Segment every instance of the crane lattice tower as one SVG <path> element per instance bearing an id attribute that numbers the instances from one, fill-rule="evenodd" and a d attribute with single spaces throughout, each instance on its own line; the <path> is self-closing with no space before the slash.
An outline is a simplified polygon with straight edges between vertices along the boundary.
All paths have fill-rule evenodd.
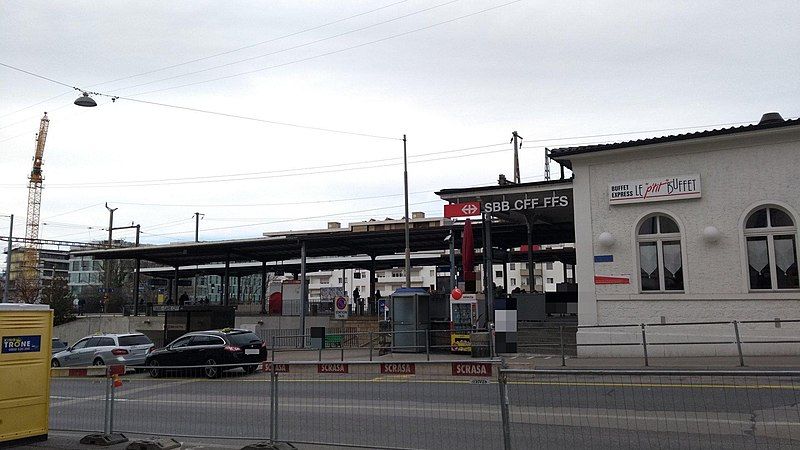
<path id="1" fill-rule="evenodd" d="M 42 170 L 44 149 L 49 125 L 49 121 L 46 111 L 40 122 L 40 127 L 36 139 L 36 146 L 32 170 L 29 178 L 26 226 L 26 244 L 24 256 L 24 268 L 22 272 L 24 278 L 38 281 L 40 245 L 38 241 L 40 224 L 40 212 L 43 183 L 43 174 Z"/>

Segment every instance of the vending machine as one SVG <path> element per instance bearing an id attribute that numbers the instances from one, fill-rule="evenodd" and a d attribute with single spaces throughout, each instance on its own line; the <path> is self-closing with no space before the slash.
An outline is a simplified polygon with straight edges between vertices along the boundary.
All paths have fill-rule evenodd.
<path id="1" fill-rule="evenodd" d="M 480 315 L 482 294 L 463 294 L 460 299 L 454 299 L 451 294 L 450 301 L 451 337 L 451 352 L 458 353 L 471 353 L 470 338 L 470 333 L 477 328 Z"/>

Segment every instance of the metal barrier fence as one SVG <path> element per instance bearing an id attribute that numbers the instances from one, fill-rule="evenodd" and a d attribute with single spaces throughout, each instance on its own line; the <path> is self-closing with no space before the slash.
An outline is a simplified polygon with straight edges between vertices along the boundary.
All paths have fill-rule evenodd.
<path id="1" fill-rule="evenodd" d="M 327 330 L 323 347 L 313 347 L 310 334 L 300 335 L 273 335 L 268 342 L 272 361 L 276 361 L 279 353 L 300 351 L 317 352 L 317 361 L 328 360 L 340 360 L 362 358 L 371 361 L 375 358 L 387 354 L 397 353 L 401 354 L 414 353 L 425 354 L 428 361 L 434 353 L 464 353 L 484 357 L 495 356 L 491 338 L 487 330 L 476 330 L 465 333 L 471 335 L 484 333 L 485 342 L 478 342 L 474 338 L 469 342 L 454 346 L 451 340 L 452 330 L 421 330 L 357 332 L 332 332 Z"/>
<path id="2" fill-rule="evenodd" d="M 548 370 L 505 370 L 501 371 L 501 386 L 507 418 L 505 433 L 507 448 L 729 448 L 796 448 L 800 443 L 800 371 L 720 371 L 586 370 L 570 369 Z"/>
<path id="3" fill-rule="evenodd" d="M 602 348 L 625 347 L 632 349 L 628 356 L 636 356 L 634 349 L 642 357 L 644 366 L 649 366 L 652 359 L 686 347 L 702 347 L 720 350 L 712 352 L 732 355 L 737 357 L 739 366 L 745 366 L 747 356 L 763 356 L 770 353 L 764 351 L 764 346 L 785 345 L 797 345 L 792 352 L 800 355 L 800 319 L 776 319 L 770 320 L 716 321 L 594 325 L 550 325 L 542 323 L 519 323 L 518 333 L 520 341 L 518 348 L 522 351 L 560 355 L 563 367 L 567 365 L 567 358 L 577 355 L 577 348 Z M 614 330 L 619 332 L 608 337 L 608 342 L 576 342 L 575 335 L 580 330 Z M 528 338 L 523 342 L 524 333 L 538 334 L 537 339 Z M 691 335 L 699 336 L 692 340 Z"/>
<path id="4" fill-rule="evenodd" d="M 97 431 L 182 437 L 336 445 L 366 448 L 422 449 L 571 448 L 749 448 L 753 447 L 792 448 L 800 445 L 800 371 L 508 369 L 495 360 L 370 362 L 364 361 L 280 363 L 142 368 L 146 372 L 122 377 L 122 386 L 114 388 L 111 375 L 101 366 L 96 377 L 82 369 L 54 369 L 51 392 L 51 430 Z M 78 375 L 62 378 L 55 375 Z"/>

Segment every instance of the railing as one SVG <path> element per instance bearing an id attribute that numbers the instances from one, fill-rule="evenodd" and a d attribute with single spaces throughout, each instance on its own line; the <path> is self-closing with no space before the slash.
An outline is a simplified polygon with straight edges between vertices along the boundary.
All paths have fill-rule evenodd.
<path id="1" fill-rule="evenodd" d="M 484 357 L 492 356 L 494 351 L 488 330 L 476 330 L 459 332 L 450 330 L 426 330 L 388 331 L 354 332 L 339 332 L 326 330 L 323 346 L 313 346 L 311 333 L 303 334 L 273 335 L 267 343 L 271 354 L 271 361 L 276 361 L 277 355 L 282 353 L 301 352 L 316 352 L 318 362 L 331 357 L 325 358 L 333 353 L 342 361 L 356 357 L 362 357 L 371 361 L 376 357 L 388 354 L 424 353 L 427 361 L 431 361 L 431 355 L 455 352 L 473 354 Z M 477 342 L 473 339 L 454 350 L 450 337 L 453 333 L 471 335 L 484 334 L 485 342 Z M 350 357 L 345 358 L 346 352 Z"/>
<path id="2" fill-rule="evenodd" d="M 652 351 L 655 347 L 708 346 L 731 346 L 732 354 L 737 357 L 739 366 L 746 366 L 746 356 L 757 356 L 747 354 L 746 349 L 748 345 L 782 344 L 800 344 L 800 327 L 788 332 L 793 334 L 787 337 L 747 338 L 748 332 L 756 334 L 756 330 L 748 329 L 748 325 L 773 325 L 778 328 L 785 324 L 800 324 L 800 319 L 774 319 L 764 320 L 677 322 L 644 323 L 634 324 L 583 325 L 577 326 L 564 325 L 552 326 L 545 324 L 525 327 L 520 324 L 519 331 L 528 330 L 551 330 L 558 333 L 559 342 L 544 342 L 520 343 L 519 348 L 550 348 L 558 350 L 564 367 L 567 363 L 569 347 L 579 348 L 604 347 L 641 347 L 641 355 L 645 366 L 649 366 L 653 358 Z M 622 342 L 577 342 L 566 344 L 566 336 L 580 330 L 591 330 L 594 329 L 625 330 L 629 340 Z M 648 333 L 649 330 L 670 328 L 684 329 L 688 327 L 702 327 L 709 339 L 699 339 L 663 340 L 665 333 Z M 726 330 L 719 328 L 725 326 L 731 327 Z M 763 332 L 759 334 L 776 334 Z"/>

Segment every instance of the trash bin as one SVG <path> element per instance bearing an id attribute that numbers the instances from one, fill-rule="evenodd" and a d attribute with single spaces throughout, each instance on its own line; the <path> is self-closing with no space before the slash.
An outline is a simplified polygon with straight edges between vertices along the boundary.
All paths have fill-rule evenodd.
<path id="1" fill-rule="evenodd" d="M 0 419 L 0 447 L 30 442 L 46 440 L 48 431 L 51 344 L 53 313 L 47 305 L 33 304 L 0 303 L 0 381 Z"/>
<path id="2" fill-rule="evenodd" d="M 486 358 L 490 357 L 490 332 L 475 332 L 470 335 L 471 356 L 474 358 Z"/>

